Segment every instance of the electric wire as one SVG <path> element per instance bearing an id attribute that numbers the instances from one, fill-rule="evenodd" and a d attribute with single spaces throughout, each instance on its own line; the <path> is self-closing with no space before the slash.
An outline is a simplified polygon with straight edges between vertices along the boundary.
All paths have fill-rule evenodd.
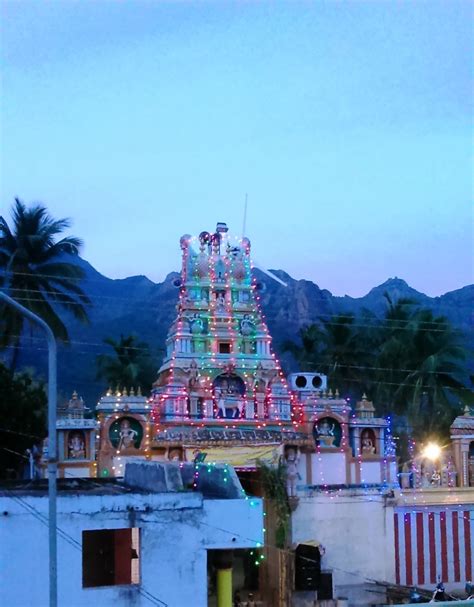
<path id="1" fill-rule="evenodd" d="M 390 318 L 384 317 L 380 318 L 375 315 L 371 317 L 365 316 L 357 316 L 357 314 L 352 312 L 339 312 L 329 313 L 319 312 L 315 318 L 315 322 L 324 319 L 333 319 L 332 323 L 323 322 L 324 324 L 345 326 L 346 327 L 365 326 L 376 328 L 381 326 L 387 328 L 403 328 L 412 329 L 409 325 L 416 321 L 416 325 L 428 325 L 436 331 L 435 327 L 440 324 L 439 317 L 434 317 L 433 320 L 422 320 L 410 317 L 403 319 Z M 145 309 L 155 309 L 148 299 L 133 297 L 133 293 L 127 297 L 123 297 L 115 295 L 107 295 L 91 294 L 91 300 L 89 303 L 73 302 L 68 298 L 80 298 L 80 295 L 73 292 L 61 292 L 44 289 L 37 289 L 9 287 L 9 291 L 18 292 L 18 295 L 12 294 L 15 299 L 27 301 L 44 301 L 40 298 L 33 298 L 29 297 L 30 293 L 44 295 L 51 295 L 53 299 L 54 303 L 88 306 L 94 307 L 94 301 L 103 299 L 126 302 L 128 304 L 133 303 L 134 307 L 137 307 L 137 303 L 144 303 L 138 308 Z M 360 323 L 344 322 L 344 318 L 347 321 L 367 320 L 372 322 L 366 325 L 360 325 Z M 463 306 L 445 306 L 458 310 L 463 308 L 471 309 L 469 305 Z M 416 308 L 422 306 L 422 304 L 402 304 L 396 305 L 407 305 Z M 422 309 L 432 311 L 427 303 Z M 446 320 L 441 315 L 442 322 Z M 66 287 L 63 291 L 67 291 Z M 447 329 L 440 329 L 444 331 Z"/>
<path id="2" fill-rule="evenodd" d="M 47 517 L 20 497 L 15 495 L 13 491 L 7 489 L 6 491 L 10 494 L 12 498 L 35 518 L 40 522 L 47 527 L 49 527 L 49 523 Z M 169 607 L 167 603 L 163 602 L 149 591 L 140 583 L 137 585 L 138 591 L 141 594 L 150 602 L 161 607 Z M 77 550 L 82 553 L 82 545 L 69 534 L 57 526 L 56 529 L 59 536 L 70 545 Z M 21 454 L 17 454 L 23 457 Z"/>
<path id="3" fill-rule="evenodd" d="M 386 367 L 366 365 L 352 365 L 341 363 L 337 363 L 337 368 L 364 370 L 389 371 L 396 372 L 413 373 L 420 372 L 420 369 L 412 369 L 401 367 Z M 102 349 L 114 347 L 107 343 L 80 341 L 69 338 L 68 345 L 93 346 Z M 150 347 L 130 346 L 127 345 L 122 348 L 128 351 L 134 351 L 150 353 Z M 324 363 L 319 364 L 315 362 L 302 360 L 300 363 L 306 366 L 311 366 L 315 368 L 321 367 Z M 31 340 L 45 342 L 45 338 L 38 336 L 31 335 L 25 336 L 25 340 L 29 341 Z M 13 345 L 5 346 L 11 348 L 34 349 L 38 346 L 24 344 L 19 346 Z M 450 369 L 437 369 L 429 373 L 436 374 L 451 373 Z M 74 353 L 78 352 L 91 354 L 93 353 L 86 350 L 82 351 L 74 349 Z M 11 337 L 22 337 L 22 335 L 16 334 L 11 334 Z M 213 354 L 209 353 L 204 356 L 212 356 Z M 199 356 L 202 358 L 204 354 L 200 353 Z"/>
<path id="4" fill-rule="evenodd" d="M 420 388 L 419 384 L 406 383 L 402 381 L 396 382 L 392 382 L 376 379 L 372 381 L 376 385 L 382 385 L 402 387 L 409 387 Z M 3 348 L 6 349 L 18 349 L 32 351 L 48 351 L 47 347 L 30 346 L 22 345 L 8 345 Z M 437 388 L 458 391 L 465 391 L 470 393 L 474 392 L 471 388 L 464 386 L 455 387 L 443 384 L 441 385 L 437 385 Z M 63 351 L 62 354 L 91 356 L 92 352 L 85 350 L 80 350 L 73 349 Z M 366 385 L 369 380 L 348 376 L 343 376 L 344 379 L 349 382 L 358 383 Z M 426 373 L 431 376 L 439 374 L 447 374 L 449 371 L 435 371 L 435 372 Z M 102 384 L 104 383 L 87 381 L 88 382 L 81 382 L 81 385 L 95 385 Z M 404 372 L 411 372 L 408 370 L 402 371 L 395 368 L 387 368 L 390 370 Z M 374 369 L 384 370 L 386 368 L 380 367 L 371 367 Z M 413 370 L 412 372 L 421 372 L 418 370 Z"/>
<path id="5" fill-rule="evenodd" d="M 105 280 L 116 284 L 116 281 L 125 281 L 131 278 L 136 278 L 141 276 L 133 276 L 120 279 L 113 279 L 101 275 L 101 278 L 93 278 L 84 273 L 84 276 L 73 276 L 62 274 L 50 274 L 30 272 L 18 272 L 16 271 L 8 273 L 2 269 L 0 272 L 0 277 L 14 276 L 21 276 L 39 278 L 37 277 L 54 279 L 65 280 L 88 283 L 97 283 L 103 286 Z M 396 303 L 397 306 L 415 307 L 424 304 L 415 300 L 412 302 L 404 302 Z M 144 278 L 150 282 L 149 288 L 152 289 L 168 285 L 166 280 L 160 283 L 156 283 L 144 276 Z M 331 295 L 337 299 L 345 299 L 345 297 L 349 297 L 354 303 L 368 295 L 367 294 L 361 297 L 339 296 Z M 317 300 L 327 302 L 328 298 L 320 293 L 314 293 L 314 299 Z M 434 299 L 439 299 L 447 295 L 450 295 L 453 291 L 449 291 L 444 294 L 439 296 L 429 297 L 422 293 L 419 295 Z M 460 307 L 456 304 L 449 305 L 441 304 L 445 307 L 456 309 Z M 171 272 L 179 278 L 180 272 Z M 471 307 L 467 304 L 461 307 L 469 308 Z M 117 297 L 115 296 L 102 296 L 105 297 Z M 81 270 L 81 266 L 76 266 Z M 296 279 L 295 282 L 301 282 Z M 317 287 L 316 283 L 312 284 Z M 458 292 L 459 289 L 453 290 Z"/>
<path id="6" fill-rule="evenodd" d="M 367 483 L 362 483 L 356 487 L 345 487 L 331 488 L 335 486 L 323 483 L 319 485 L 306 486 L 308 491 L 315 491 L 315 488 L 319 487 L 323 490 L 316 491 L 317 495 L 307 496 L 298 496 L 299 502 L 314 504 L 314 498 L 325 497 L 334 498 L 328 493 L 333 492 L 335 501 L 332 503 L 343 504 L 354 504 L 354 501 L 370 503 L 379 503 L 379 501 L 367 496 L 357 495 L 351 495 L 349 500 L 346 495 L 342 500 L 339 494 L 344 491 L 377 489 L 377 487 L 369 487 Z M 446 506 L 420 503 L 409 505 L 401 505 L 398 507 L 409 509 L 415 514 L 418 510 L 411 510 L 416 506 L 418 508 L 422 508 L 426 511 L 430 508 L 436 507 L 449 512 L 449 507 L 458 506 L 457 511 L 460 512 L 464 511 L 466 506 L 474 506 L 473 504 L 463 503 L 451 503 Z M 81 477 L 80 480 L 90 484 L 97 488 L 103 487 L 97 479 L 86 477 Z M 262 479 L 252 479 L 246 478 L 245 482 L 250 482 L 259 485 L 260 490 L 265 489 L 266 482 Z M 29 457 L 14 450 L 3 447 L 1 449 L 8 451 L 24 459 L 29 460 Z M 112 485 L 107 487 L 118 494 L 123 494 L 123 484 L 116 487 Z M 127 493 L 127 497 L 143 506 L 143 500 Z M 379 485 L 381 490 L 392 490 L 395 488 L 390 485 Z M 264 496 L 246 495 L 250 499 L 269 499 Z M 205 492 L 211 497 L 217 498 L 222 497 L 220 493 L 213 494 Z M 430 515 L 437 516 L 441 516 L 442 512 L 430 511 Z M 379 492 L 373 496 L 382 500 L 385 496 Z M 462 520 L 474 520 L 469 517 L 462 516 Z M 420 488 L 419 490 L 422 497 L 424 496 L 424 489 Z M 231 531 L 216 527 L 217 529 L 231 533 Z M 77 479 L 74 475 L 66 472 L 73 479 Z M 250 538 L 243 538 L 252 541 L 257 541 Z M 203 466 L 208 466 L 204 461 Z M 411 492 L 417 489 L 410 489 Z M 443 487 L 435 487 L 439 489 Z M 474 514 L 474 507 L 472 511 Z"/>
<path id="7" fill-rule="evenodd" d="M 430 325 L 429 327 L 417 326 L 416 328 L 417 332 L 438 333 L 444 333 L 452 331 L 461 331 L 456 327 L 454 327 L 450 324 L 444 328 L 435 328 L 440 325 L 435 320 L 431 321 L 418 321 L 415 319 L 404 321 L 393 320 L 393 322 L 400 322 L 399 326 L 389 324 L 390 319 L 385 319 L 379 322 L 368 323 L 359 322 L 355 316 L 356 322 L 348 324 L 340 321 L 323 321 L 326 326 L 343 326 L 349 328 L 367 328 L 371 329 L 384 328 L 391 330 L 398 331 L 404 330 L 413 332 L 414 327 L 409 325 L 412 323 L 418 325 L 425 322 Z M 65 306 L 69 308 L 76 306 L 83 308 L 89 305 L 75 301 L 65 300 L 61 300 L 56 297 L 51 303 Z M 14 299 L 18 302 L 33 303 L 43 303 L 46 301 L 41 298 L 20 297 L 16 296 Z M 137 309 L 147 310 L 155 313 L 155 307 L 150 305 L 136 306 L 133 309 Z M 314 320 L 313 324 L 317 323 L 320 314 Z"/>

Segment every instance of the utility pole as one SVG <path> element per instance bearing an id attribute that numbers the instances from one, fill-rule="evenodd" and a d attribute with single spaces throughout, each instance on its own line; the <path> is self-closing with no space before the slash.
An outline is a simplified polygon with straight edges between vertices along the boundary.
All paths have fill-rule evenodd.
<path id="1" fill-rule="evenodd" d="M 48 471 L 48 498 L 49 506 L 48 519 L 49 541 L 49 607 L 57 607 L 57 510 L 56 506 L 57 488 L 57 452 L 56 429 L 57 405 L 57 348 L 53 332 L 45 321 L 4 293 L 0 291 L 0 300 L 19 311 L 22 315 L 44 330 L 48 345 Z"/>

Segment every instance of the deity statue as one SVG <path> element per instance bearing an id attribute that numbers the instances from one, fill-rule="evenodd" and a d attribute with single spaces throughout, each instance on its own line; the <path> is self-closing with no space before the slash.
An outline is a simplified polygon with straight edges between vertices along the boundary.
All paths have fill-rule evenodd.
<path id="1" fill-rule="evenodd" d="M 371 435 L 369 431 L 363 431 L 361 439 L 361 449 L 362 455 L 373 455 L 377 452 Z"/>
<path id="2" fill-rule="evenodd" d="M 450 454 L 448 454 L 443 464 L 441 472 L 441 485 L 447 487 L 455 487 L 457 474 L 456 467 Z"/>
<path id="3" fill-rule="evenodd" d="M 402 470 L 399 476 L 400 476 L 400 480 L 401 488 L 404 489 L 410 488 L 410 479 L 412 472 L 411 474 L 410 468 L 408 462 L 405 462 L 402 467 Z"/>
<path id="4" fill-rule="evenodd" d="M 266 387 L 266 383 L 264 375 L 264 371 L 263 366 L 261 362 L 259 362 L 256 368 L 253 378 L 253 387 L 256 392 L 264 392 Z"/>
<path id="5" fill-rule="evenodd" d="M 184 371 L 188 376 L 188 385 L 191 390 L 198 388 L 199 384 L 199 372 L 197 364 L 195 360 L 193 359 L 190 364 L 190 367 Z"/>
<path id="6" fill-rule="evenodd" d="M 330 423 L 327 419 L 323 419 L 323 420 L 317 423 L 315 427 L 317 438 L 322 446 L 331 447 L 335 439 L 335 423 Z"/>
<path id="7" fill-rule="evenodd" d="M 229 375 L 229 376 L 234 374 L 235 372 L 236 365 L 235 364 L 233 361 L 229 361 L 224 367 L 223 370 L 225 374 Z"/>
<path id="8" fill-rule="evenodd" d="M 288 497 L 296 497 L 296 482 L 300 477 L 297 467 L 299 461 L 299 457 L 297 449 L 293 448 L 288 448 L 285 455 L 286 481 L 287 489 L 287 493 Z"/>
<path id="9" fill-rule="evenodd" d="M 183 457 L 182 449 L 180 448 L 173 448 L 175 449 L 170 449 L 168 455 L 168 459 L 171 461 L 182 461 Z"/>
<path id="10" fill-rule="evenodd" d="M 73 459 L 85 459 L 85 448 L 83 436 L 80 432 L 75 432 L 69 437 L 68 448 L 68 458 Z"/>
<path id="11" fill-rule="evenodd" d="M 251 318 L 249 314 L 245 314 L 241 321 L 240 322 L 240 332 L 243 336 L 247 336 L 252 335 L 255 329 L 255 325 Z"/>
<path id="12" fill-rule="evenodd" d="M 130 421 L 127 419 L 123 419 L 120 425 L 120 430 L 119 434 L 120 438 L 118 445 L 118 449 L 134 447 L 134 442 L 138 434 L 130 425 Z"/>
<path id="13" fill-rule="evenodd" d="M 225 295 L 223 292 L 219 291 L 216 295 L 217 309 L 219 311 L 224 311 L 226 302 L 225 299 Z"/>
<path id="14" fill-rule="evenodd" d="M 238 393 L 231 384 L 227 383 L 227 388 L 223 387 L 216 387 L 215 392 L 215 396 L 218 410 L 220 417 L 225 418 L 227 417 L 227 410 L 232 409 L 232 418 L 242 417 L 245 403 L 243 398 Z"/>
<path id="15" fill-rule="evenodd" d="M 441 475 L 439 471 L 435 469 L 431 476 L 430 481 L 431 486 L 440 486 L 441 484 Z"/>
<path id="16" fill-rule="evenodd" d="M 200 315 L 199 316 L 196 312 L 189 321 L 190 326 L 190 330 L 192 334 L 201 334 L 205 332 L 204 322 Z"/>

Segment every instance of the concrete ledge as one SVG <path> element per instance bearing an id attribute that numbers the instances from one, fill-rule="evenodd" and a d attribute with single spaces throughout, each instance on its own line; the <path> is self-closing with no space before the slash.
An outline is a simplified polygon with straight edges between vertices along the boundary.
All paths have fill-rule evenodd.
<path id="1" fill-rule="evenodd" d="M 134 487 L 143 490 L 147 490 L 153 492 L 175 492 L 184 490 L 183 482 L 178 463 L 170 462 L 163 463 L 159 462 L 131 462 L 126 464 L 125 469 L 124 484 L 130 487 Z"/>
<path id="2" fill-rule="evenodd" d="M 197 491 L 202 493 L 205 498 L 216 499 L 239 499 L 245 497 L 240 481 L 233 467 L 226 464 L 197 464 L 185 463 L 181 465 L 181 473 L 184 485 Z"/>

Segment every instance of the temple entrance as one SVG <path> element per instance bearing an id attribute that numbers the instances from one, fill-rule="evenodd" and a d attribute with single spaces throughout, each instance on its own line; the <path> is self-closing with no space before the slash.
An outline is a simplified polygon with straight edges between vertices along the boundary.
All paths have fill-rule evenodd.
<path id="1" fill-rule="evenodd" d="M 242 607 L 250 605 L 257 607 L 267 607 L 266 603 L 262 601 L 259 589 L 259 555 L 258 550 L 246 549 L 232 551 L 212 550 L 207 550 L 208 599 L 208 607 L 231 607 L 235 606 Z"/>

